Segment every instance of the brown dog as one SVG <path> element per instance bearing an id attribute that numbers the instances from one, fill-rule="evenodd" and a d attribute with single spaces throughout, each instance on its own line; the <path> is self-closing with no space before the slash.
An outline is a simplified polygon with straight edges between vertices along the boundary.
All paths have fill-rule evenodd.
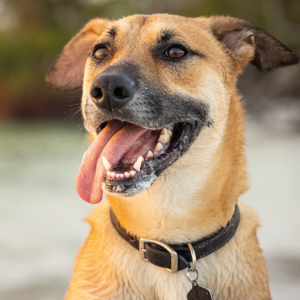
<path id="1" fill-rule="evenodd" d="M 185 299 L 192 286 L 187 277 L 187 267 L 184 271 L 181 263 L 187 260 L 190 264 L 188 275 L 193 276 L 192 271 L 195 262 L 199 275 L 195 287 L 198 283 L 210 289 L 214 299 L 271 299 L 265 262 L 256 237 L 257 218 L 253 211 L 237 199 L 248 189 L 244 143 L 244 116 L 241 101 L 235 87 L 236 79 L 246 64 L 250 63 L 261 71 L 266 72 L 298 62 L 298 56 L 269 34 L 239 19 L 227 17 L 191 18 L 162 14 L 149 16 L 137 15 L 114 21 L 100 19 L 92 20 L 67 44 L 47 75 L 47 82 L 52 88 L 60 90 L 74 90 L 83 87 L 82 110 L 86 129 L 92 134 L 94 141 L 84 156 L 77 178 L 77 190 L 82 198 L 91 203 L 100 203 L 104 189 L 108 200 L 96 208 L 87 219 L 92 227 L 90 234 L 79 253 L 66 299 Z M 151 255 L 157 252 L 160 256 L 168 255 L 171 272 L 161 267 L 160 258 Z M 217 241 L 217 245 L 202 254 L 199 249 Z M 234 224 L 236 228 L 225 241 L 224 237 Z M 191 249 L 184 244 L 190 242 L 196 252 L 195 257 Z M 138 240 L 138 251 L 131 247 Z M 240 223 L 237 214 L 238 207 L 240 212 Z M 146 243 L 142 238 L 153 240 Z M 190 251 L 188 258 L 184 251 Z"/>

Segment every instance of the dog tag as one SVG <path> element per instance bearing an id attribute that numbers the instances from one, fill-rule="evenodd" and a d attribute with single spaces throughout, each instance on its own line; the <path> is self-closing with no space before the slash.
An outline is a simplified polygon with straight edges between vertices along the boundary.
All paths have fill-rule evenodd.
<path id="1" fill-rule="evenodd" d="M 197 285 L 195 285 L 189 292 L 187 295 L 187 299 L 190 300 L 213 300 L 213 298 L 210 290 L 207 288 Z"/>

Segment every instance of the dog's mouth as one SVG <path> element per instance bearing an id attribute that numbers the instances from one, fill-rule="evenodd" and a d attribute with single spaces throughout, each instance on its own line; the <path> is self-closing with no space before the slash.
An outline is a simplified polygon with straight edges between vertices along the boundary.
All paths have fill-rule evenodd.
<path id="1" fill-rule="evenodd" d="M 131 197 L 150 187 L 153 182 L 163 171 L 177 160 L 190 145 L 199 131 L 200 127 L 195 123 L 181 123 L 171 124 L 159 130 L 148 129 L 131 123 L 118 120 L 112 120 L 101 124 L 97 130 L 97 137 L 84 156 L 78 173 L 77 182 L 77 190 L 80 196 L 88 202 L 97 203 L 101 201 L 103 188 L 109 193 L 116 193 L 125 197 Z"/>

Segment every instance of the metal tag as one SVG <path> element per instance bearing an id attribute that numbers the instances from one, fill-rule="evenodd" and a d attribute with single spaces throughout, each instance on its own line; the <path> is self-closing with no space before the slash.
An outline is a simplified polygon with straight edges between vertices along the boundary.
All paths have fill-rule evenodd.
<path id="1" fill-rule="evenodd" d="M 210 290 L 209 289 L 202 286 L 196 285 L 194 285 L 192 289 L 191 289 L 187 295 L 187 299 L 190 300 L 213 300 L 213 298 Z"/>

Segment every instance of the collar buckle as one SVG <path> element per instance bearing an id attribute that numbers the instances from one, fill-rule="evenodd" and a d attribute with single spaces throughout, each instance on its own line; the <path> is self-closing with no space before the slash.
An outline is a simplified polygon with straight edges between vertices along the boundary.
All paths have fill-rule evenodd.
<path id="1" fill-rule="evenodd" d="M 148 259 L 146 257 L 146 253 L 145 244 L 148 243 L 152 243 L 160 246 L 169 252 L 171 256 L 171 269 L 166 269 L 172 273 L 177 273 L 178 271 L 178 256 L 177 252 L 173 250 L 173 249 L 163 242 L 148 239 L 140 238 L 139 241 L 139 251 L 141 259 L 147 262 L 148 262 Z"/>

